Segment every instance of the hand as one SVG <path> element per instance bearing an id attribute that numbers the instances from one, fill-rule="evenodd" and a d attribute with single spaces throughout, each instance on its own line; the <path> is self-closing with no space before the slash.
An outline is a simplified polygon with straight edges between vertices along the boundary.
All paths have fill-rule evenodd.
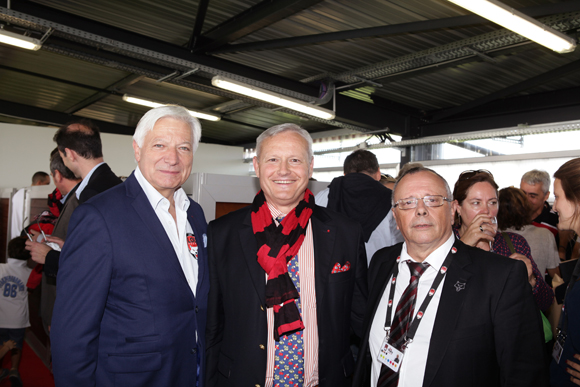
<path id="1" fill-rule="evenodd" d="M 530 259 L 523 255 L 518 253 L 514 253 L 509 256 L 509 257 L 513 259 L 519 260 L 525 263 L 528 275 L 529 282 L 532 288 L 534 288 L 536 284 L 536 278 L 533 272 L 533 268 Z"/>
<path id="2" fill-rule="evenodd" d="M 490 215 L 482 214 L 477 214 L 474 218 L 471 224 L 462 227 L 463 231 L 460 240 L 464 243 L 472 246 L 481 248 L 488 251 L 489 249 L 489 242 L 493 242 L 495 237 L 496 232 L 495 228 L 491 225 L 492 221 L 492 217 Z"/>
<path id="3" fill-rule="evenodd" d="M 47 240 L 48 242 L 52 242 L 58 244 L 58 246 L 62 249 L 65 241 L 60 238 L 52 236 L 47 236 Z"/>
<path id="4" fill-rule="evenodd" d="M 46 256 L 52 249 L 48 246 L 43 243 L 34 242 L 27 240 L 25 249 L 30 251 L 31 256 L 32 260 L 41 264 L 45 264 Z"/>
<path id="5" fill-rule="evenodd" d="M 16 342 L 12 340 L 9 340 L 5 342 L 4 341 L 3 346 L 4 346 L 11 350 L 16 347 Z"/>
<path id="6" fill-rule="evenodd" d="M 580 385 L 580 365 L 577 361 L 580 361 L 580 354 L 575 354 L 573 358 L 576 360 L 576 362 L 575 362 L 571 360 L 567 360 L 566 362 L 569 367 L 566 371 L 571 375 L 571 381 L 575 384 Z"/>

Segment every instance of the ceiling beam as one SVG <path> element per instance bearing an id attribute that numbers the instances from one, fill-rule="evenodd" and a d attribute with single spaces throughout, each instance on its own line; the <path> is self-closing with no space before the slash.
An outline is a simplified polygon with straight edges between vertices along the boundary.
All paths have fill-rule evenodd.
<path id="1" fill-rule="evenodd" d="M 122 90 L 127 87 L 136 83 L 145 78 L 145 77 L 141 75 L 132 74 L 125 77 L 119 81 L 109 86 L 102 91 L 96 93 L 82 101 L 68 108 L 64 112 L 68 114 L 73 114 L 103 99 L 112 94 L 122 93 Z"/>
<path id="2" fill-rule="evenodd" d="M 192 34 L 188 43 L 187 48 L 191 50 L 196 46 L 198 39 L 201 34 L 203 27 L 207 10 L 209 4 L 209 0 L 200 0 L 198 4 L 197 12 L 196 14 L 194 27 L 192 31 Z"/>
<path id="3" fill-rule="evenodd" d="M 576 101 L 576 103 L 565 106 L 543 107 L 538 107 L 534 110 L 530 109 L 524 111 L 504 112 L 499 112 L 495 115 L 477 116 L 465 117 L 461 119 L 419 125 L 416 137 L 425 137 L 429 136 L 479 131 L 482 130 L 497 129 L 513 127 L 520 125 L 530 125 L 545 124 L 553 122 L 580 120 L 580 101 Z"/>
<path id="4" fill-rule="evenodd" d="M 263 0 L 263 1 L 217 26 L 202 35 L 201 39 L 210 42 L 195 51 L 205 52 L 216 49 L 226 44 L 237 40 L 275 23 L 323 1 L 324 0 Z"/>
<path id="5" fill-rule="evenodd" d="M 35 122 L 47 125 L 58 126 L 63 125 L 80 116 L 76 116 L 69 114 L 22 104 L 3 100 L 0 100 L 0 115 L 5 116 L 12 117 Z M 91 119 L 99 128 L 102 133 L 109 133 L 131 135 L 134 133 L 135 128 L 123 125 L 97 120 Z"/>
<path id="6" fill-rule="evenodd" d="M 481 97 L 459 106 L 441 111 L 432 115 L 432 122 L 436 122 L 459 114 L 498 99 L 510 96 L 529 89 L 566 76 L 571 73 L 580 71 L 580 59 L 572 62 L 549 71 L 534 77 Z"/>
<path id="7" fill-rule="evenodd" d="M 462 16 L 398 24 L 328 33 L 308 35 L 254 42 L 229 45 L 212 50 L 206 50 L 210 54 L 220 54 L 290 48 L 301 46 L 325 43 L 336 41 L 376 37 L 383 37 L 406 33 L 417 33 L 441 29 L 463 27 L 476 24 L 492 23 L 488 20 L 476 15 Z M 560 3 L 526 7 L 518 10 L 532 17 L 536 17 L 561 13 L 580 11 L 580 1 L 576 0 Z"/>

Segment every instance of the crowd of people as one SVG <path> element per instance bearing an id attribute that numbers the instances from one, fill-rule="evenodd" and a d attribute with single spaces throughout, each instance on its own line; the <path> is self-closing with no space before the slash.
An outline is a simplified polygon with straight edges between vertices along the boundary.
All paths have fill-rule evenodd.
<path id="1" fill-rule="evenodd" d="M 580 269 L 560 270 L 560 264 L 577 257 L 576 237 L 580 232 L 580 158 L 564 163 L 554 175 L 554 205 L 548 205 L 551 181 L 548 172 L 533 170 L 523 175 L 519 186 L 499 189 L 490 170 L 468 170 L 460 174 L 452 190 L 443 177 L 420 164 L 406 164 L 396 178 L 382 175 L 375 155 L 369 150 L 356 150 L 344 161 L 344 174 L 315 196 L 308 188 L 314 165 L 310 133 L 294 124 L 275 125 L 257 137 L 254 167 L 261 188 L 250 205 L 207 223 L 202 208 L 181 189 L 191 172 L 193 158 L 201 137 L 201 124 L 182 107 L 171 105 L 151 109 L 139 121 L 132 141 L 137 168 L 123 183 L 104 162 L 99 130 L 87 119 L 62 126 L 53 137 L 57 146 L 50 159 L 50 171 L 57 188 L 51 197 L 51 211 L 10 242 L 10 259 L 0 269 L 3 296 L 0 300 L 0 356 L 10 352 L 16 368 L 1 370 L 0 376 L 22 383 L 17 369 L 25 330 L 29 322 L 25 288 L 41 287 L 41 318 L 49 339 L 56 386 L 256 386 L 260 387 L 423 386 L 580 386 L 580 287 L 576 285 Z M 24 266 L 29 257 L 38 265 L 32 271 Z"/>

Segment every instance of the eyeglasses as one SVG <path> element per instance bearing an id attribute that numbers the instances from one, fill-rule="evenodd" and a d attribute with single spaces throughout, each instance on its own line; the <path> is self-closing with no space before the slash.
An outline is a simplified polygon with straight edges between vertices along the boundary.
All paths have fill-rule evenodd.
<path id="1" fill-rule="evenodd" d="M 479 169 L 481 170 L 471 170 L 463 171 L 459 176 L 458 180 L 467 180 L 471 178 L 480 173 L 484 173 L 489 174 L 493 179 L 493 175 L 490 171 L 483 169 Z"/>
<path id="2" fill-rule="evenodd" d="M 418 198 L 412 197 L 398 200 L 394 205 L 394 207 L 398 207 L 399 209 L 404 210 L 413 209 L 417 207 L 419 200 L 422 200 L 426 207 L 439 207 L 443 205 L 445 201 L 450 202 L 452 201 L 450 199 L 441 195 L 429 195 L 422 198 Z"/>

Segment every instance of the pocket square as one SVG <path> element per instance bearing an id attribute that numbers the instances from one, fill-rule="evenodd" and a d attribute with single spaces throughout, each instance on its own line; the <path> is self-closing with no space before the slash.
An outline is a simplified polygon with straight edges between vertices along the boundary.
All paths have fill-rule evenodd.
<path id="1" fill-rule="evenodd" d="M 343 265 L 345 266 L 341 266 L 340 263 L 336 263 L 333 268 L 331 274 L 339 273 L 342 272 L 346 272 L 350 270 L 350 262 L 348 261 Z"/>

